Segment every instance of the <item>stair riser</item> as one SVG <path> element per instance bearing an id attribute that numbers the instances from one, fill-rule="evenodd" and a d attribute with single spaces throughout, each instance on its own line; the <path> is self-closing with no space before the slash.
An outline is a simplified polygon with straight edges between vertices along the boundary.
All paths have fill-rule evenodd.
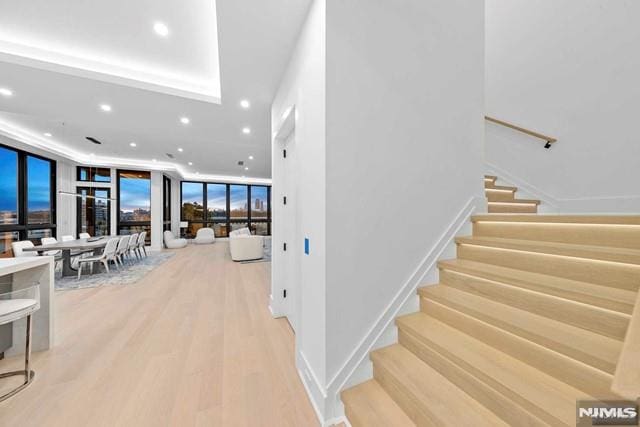
<path id="1" fill-rule="evenodd" d="M 473 236 L 480 236 L 543 241 L 589 245 L 627 248 L 640 249 L 640 225 L 611 225 L 543 223 L 503 222 L 478 221 L 473 223 Z"/>
<path id="2" fill-rule="evenodd" d="M 537 336 L 537 343 L 529 340 L 524 337 L 510 333 L 491 324 L 480 321 L 475 317 L 457 309 L 451 308 L 449 304 L 444 305 L 426 298 L 421 298 L 421 305 L 422 311 L 461 331 L 482 341 L 520 360 L 585 392 L 593 395 L 609 388 L 612 381 L 612 374 L 615 370 L 615 366 L 608 366 L 609 374 L 579 362 L 571 358 L 577 354 L 566 347 L 551 343 L 550 349 L 540 345 L 544 338 Z M 579 354 L 579 360 L 586 363 L 592 362 L 593 358 L 583 354 Z M 550 344 L 548 340 L 542 344 Z M 560 352 L 565 353 L 564 357 Z M 607 396 L 598 396 L 602 398 Z"/>
<path id="3" fill-rule="evenodd" d="M 537 205 L 533 204 L 498 204 L 488 203 L 488 213 L 537 213 Z"/>
<path id="4" fill-rule="evenodd" d="M 620 312 L 626 314 L 631 314 L 634 308 L 635 296 L 635 292 L 625 291 L 619 289 L 573 281 L 568 281 L 564 288 L 562 285 L 551 286 L 549 277 L 544 277 L 533 281 L 521 280 L 508 276 L 503 276 L 499 274 L 493 274 L 477 270 L 443 264 L 439 264 L 440 272 L 444 269 L 492 281 L 504 283 L 542 293 L 611 310 Z"/>
<path id="5" fill-rule="evenodd" d="M 489 378 L 482 373 L 461 361 L 451 354 L 438 347 L 437 343 L 425 342 L 408 332 L 399 330 L 399 342 L 430 366 L 508 423 L 518 420 L 518 426 L 543 426 L 547 424 L 555 426 L 566 426 L 562 422 L 520 396 Z"/>
<path id="6" fill-rule="evenodd" d="M 514 192 L 510 191 L 497 191 L 488 189 L 484 192 L 489 202 L 509 202 L 515 200 L 514 196 Z"/>
<path id="7" fill-rule="evenodd" d="M 417 425 L 424 426 L 431 426 L 435 427 L 443 425 L 443 421 L 434 416 L 428 409 L 428 402 L 421 402 L 419 398 L 413 394 L 404 386 L 402 382 L 396 378 L 380 363 L 376 363 L 375 358 L 373 358 L 373 369 L 374 379 L 379 382 L 396 403 Z"/>
<path id="8" fill-rule="evenodd" d="M 640 266 L 585 259 L 538 253 L 460 244 L 457 248 L 458 258 L 491 264 L 521 270 L 546 274 L 569 279 L 634 291 L 637 291 L 640 284 Z"/>
<path id="9" fill-rule="evenodd" d="M 619 313 L 594 307 L 547 295 L 527 291 L 520 288 L 505 285 L 471 276 L 464 275 L 443 269 L 440 273 L 440 283 L 486 298 L 492 301 L 501 303 L 568 324 L 619 340 L 623 340 L 628 326 L 629 316 Z"/>

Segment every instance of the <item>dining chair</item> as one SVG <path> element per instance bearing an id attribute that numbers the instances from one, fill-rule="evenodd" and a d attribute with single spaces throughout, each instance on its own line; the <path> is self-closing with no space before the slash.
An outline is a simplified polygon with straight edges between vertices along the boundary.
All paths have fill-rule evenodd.
<path id="1" fill-rule="evenodd" d="M 50 250 L 48 251 L 44 251 L 41 255 L 49 256 L 53 256 L 55 265 L 53 266 L 55 270 L 60 264 L 62 260 L 62 250 Z M 41 239 L 41 244 L 44 246 L 58 243 L 57 239 L 53 237 L 45 237 Z"/>
<path id="2" fill-rule="evenodd" d="M 119 240 L 118 238 L 111 238 L 107 243 L 103 251 L 100 255 L 96 256 L 81 258 L 77 261 L 79 262 L 78 269 L 78 281 L 81 277 L 84 264 L 90 263 L 90 273 L 93 274 L 93 266 L 95 262 L 100 262 L 104 265 L 106 273 L 110 273 L 109 266 L 109 262 L 113 261 L 117 269 L 119 269 L 116 259 L 116 253 L 117 247 Z"/>
<path id="3" fill-rule="evenodd" d="M 145 244 L 146 246 L 146 237 L 147 233 L 148 232 L 144 231 L 139 235 L 137 243 L 137 247 L 136 249 L 142 259 L 142 255 L 144 252 L 144 256 L 147 257 L 146 249 Z"/>
<path id="4" fill-rule="evenodd" d="M 26 317 L 26 331 L 24 362 L 25 361 L 24 369 L 8 372 L 0 373 L 0 379 L 18 376 L 23 376 L 25 381 L 0 396 L 0 402 L 1 402 L 16 394 L 31 384 L 36 373 L 30 369 L 31 347 L 32 341 L 31 337 L 32 329 L 32 316 L 40 307 L 39 284 L 28 288 L 16 290 L 6 293 L 0 294 L 0 325 L 9 324 Z"/>
<path id="5" fill-rule="evenodd" d="M 91 238 L 91 235 L 90 234 L 85 232 L 86 233 L 79 233 L 79 238 L 82 239 L 87 239 Z"/>
<path id="6" fill-rule="evenodd" d="M 137 246 L 138 237 L 139 233 L 134 233 L 130 235 L 130 238 L 127 253 L 133 259 L 131 255 L 132 251 L 134 255 L 138 258 L 138 256 L 136 252 Z"/>
<path id="7" fill-rule="evenodd" d="M 123 236 L 118 239 L 118 243 L 116 251 L 116 256 L 122 266 L 124 266 L 124 258 L 127 253 L 129 244 L 130 236 Z"/>
<path id="8" fill-rule="evenodd" d="M 11 245 L 13 253 L 15 258 L 22 257 L 27 257 L 38 256 L 38 252 L 24 251 L 25 248 L 34 248 L 34 243 L 28 240 L 24 241 L 12 242 Z"/>

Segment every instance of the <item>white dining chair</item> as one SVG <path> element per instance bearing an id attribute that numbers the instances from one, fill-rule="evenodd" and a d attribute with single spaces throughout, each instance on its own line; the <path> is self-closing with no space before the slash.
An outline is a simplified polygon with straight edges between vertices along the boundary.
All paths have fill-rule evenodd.
<path id="1" fill-rule="evenodd" d="M 133 253 L 137 259 L 139 257 L 138 256 L 136 252 L 137 246 L 138 237 L 139 233 L 134 233 L 130 235 L 130 238 L 127 253 L 131 258 L 133 261 L 133 256 L 131 256 L 131 253 Z"/>
<path id="2" fill-rule="evenodd" d="M 138 236 L 137 249 L 136 247 L 137 252 L 140 256 L 142 259 L 142 255 L 144 252 L 144 256 L 147 257 L 146 249 L 145 244 L 146 246 L 146 237 L 147 233 L 148 232 L 144 231 Z"/>
<path id="3" fill-rule="evenodd" d="M 129 244 L 130 236 L 123 236 L 118 239 L 118 243 L 116 251 L 116 256 L 122 266 L 124 266 L 124 259 L 127 254 Z"/>
<path id="4" fill-rule="evenodd" d="M 15 258 L 22 257 L 27 257 L 38 256 L 37 252 L 28 251 L 24 251 L 25 248 L 34 248 L 34 243 L 28 240 L 24 241 L 12 242 L 11 245 L 13 253 Z"/>
<path id="5" fill-rule="evenodd" d="M 80 239 L 87 239 L 91 238 L 91 235 L 90 234 L 85 232 L 86 233 L 80 233 L 79 236 Z"/>
<path id="6" fill-rule="evenodd" d="M 41 244 L 44 246 L 58 243 L 56 238 L 52 237 L 45 237 L 41 239 Z M 50 251 L 45 251 L 44 250 L 43 255 L 52 256 L 56 256 L 60 255 L 61 251 L 59 250 L 48 250 Z"/>
<path id="7" fill-rule="evenodd" d="M 96 262 L 101 262 L 104 266 L 106 272 L 109 273 L 109 262 L 113 261 L 117 268 L 119 269 L 116 259 L 116 251 L 119 240 L 118 238 L 111 238 L 107 243 L 101 255 L 96 256 L 81 258 L 77 261 L 79 262 L 78 269 L 78 281 L 81 277 L 84 264 L 90 263 L 90 273 L 93 273 L 93 264 Z"/>
<path id="8" fill-rule="evenodd" d="M 0 379 L 18 376 L 23 376 L 24 380 L 21 384 L 0 396 L 0 402 L 1 402 L 16 394 L 31 384 L 36 373 L 30 369 L 32 321 L 32 316 L 40 307 L 39 284 L 25 289 L 16 290 L 6 293 L 0 294 L 0 325 L 9 324 L 26 317 L 26 326 L 25 353 L 24 358 L 25 362 L 24 369 L 2 373 L 0 373 Z"/>

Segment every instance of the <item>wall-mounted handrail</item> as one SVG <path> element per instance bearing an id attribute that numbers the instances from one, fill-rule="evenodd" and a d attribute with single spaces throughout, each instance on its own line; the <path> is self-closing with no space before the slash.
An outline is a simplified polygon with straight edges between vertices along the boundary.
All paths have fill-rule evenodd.
<path id="1" fill-rule="evenodd" d="M 526 134 L 546 141 L 545 148 L 550 148 L 553 143 L 557 142 L 557 139 L 534 131 L 529 130 L 525 128 L 488 116 L 484 116 L 487 121 L 495 123 L 515 130 Z"/>

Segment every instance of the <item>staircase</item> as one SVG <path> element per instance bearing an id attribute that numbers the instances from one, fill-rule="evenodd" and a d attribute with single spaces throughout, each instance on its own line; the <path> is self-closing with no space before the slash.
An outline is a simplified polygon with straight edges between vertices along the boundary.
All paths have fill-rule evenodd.
<path id="1" fill-rule="evenodd" d="M 540 200 L 516 199 L 515 194 L 518 188 L 514 187 L 496 185 L 497 176 L 485 176 L 484 179 L 485 194 L 488 201 L 488 213 L 537 213 L 537 208 L 540 203 Z"/>
<path id="2" fill-rule="evenodd" d="M 621 399 L 610 390 L 632 314 L 637 330 L 628 336 L 640 334 L 640 309 L 634 312 L 640 281 L 640 216 L 559 216 L 486 214 L 472 217 L 474 235 L 457 239 L 457 259 L 439 262 L 439 284 L 418 289 L 422 311 L 396 318 L 400 343 L 371 352 L 374 379 L 342 392 L 347 417 L 353 426 L 576 426 L 575 407 L 577 399 Z M 495 186 L 495 177 L 486 177 L 489 200 L 513 200 L 514 191 Z"/>

